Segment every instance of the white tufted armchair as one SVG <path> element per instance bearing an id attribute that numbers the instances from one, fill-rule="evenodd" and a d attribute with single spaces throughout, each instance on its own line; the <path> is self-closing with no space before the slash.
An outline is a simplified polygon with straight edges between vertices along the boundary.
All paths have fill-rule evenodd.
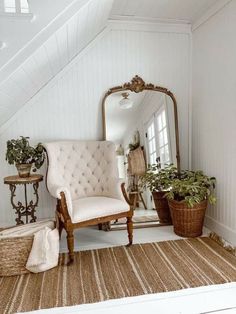
<path id="1" fill-rule="evenodd" d="M 60 235 L 63 228 L 66 230 L 70 261 L 72 262 L 74 258 L 74 238 L 73 233 L 74 229 L 90 225 L 99 224 L 124 217 L 127 217 L 127 227 L 130 246 L 132 242 L 133 224 L 132 226 L 133 207 L 129 200 L 125 191 L 124 184 L 118 178 L 118 172 L 115 151 L 115 145 L 107 141 L 64 141 L 44 144 L 48 158 L 47 187 L 51 195 L 57 199 L 57 207 L 56 212 L 59 223 L 59 229 Z"/>

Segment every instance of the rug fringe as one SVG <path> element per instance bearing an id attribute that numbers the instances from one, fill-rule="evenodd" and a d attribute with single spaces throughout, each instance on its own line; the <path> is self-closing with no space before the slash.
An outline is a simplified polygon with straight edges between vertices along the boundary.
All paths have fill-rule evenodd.
<path id="1" fill-rule="evenodd" d="M 231 245 L 221 237 L 217 234 L 215 232 L 211 232 L 208 237 L 216 242 L 226 250 L 232 254 L 232 255 L 236 256 L 236 248 Z"/>

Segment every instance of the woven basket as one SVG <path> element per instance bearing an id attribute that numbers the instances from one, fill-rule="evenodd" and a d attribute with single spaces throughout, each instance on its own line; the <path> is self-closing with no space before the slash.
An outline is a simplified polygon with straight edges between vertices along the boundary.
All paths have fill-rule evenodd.
<path id="1" fill-rule="evenodd" d="M 28 258 L 29 254 L 31 250 L 33 242 L 33 236 L 25 236 L 23 237 L 15 237 L 10 238 L 0 239 L 0 260 L 1 258 L 0 267 L 0 276 L 9 276 L 25 274 L 30 272 L 25 268 Z"/>
<path id="2" fill-rule="evenodd" d="M 202 232 L 205 214 L 207 206 L 207 200 L 202 201 L 201 203 L 197 204 L 192 208 L 189 208 L 185 202 L 180 202 L 173 200 L 169 200 L 169 205 L 171 212 L 172 220 L 174 227 L 174 231 L 177 235 L 185 237 L 194 237 L 201 236 Z"/>
<path id="3" fill-rule="evenodd" d="M 170 211 L 167 199 L 163 196 L 167 193 L 166 192 L 160 191 L 153 191 L 152 194 L 155 205 L 156 210 L 161 223 L 166 223 L 171 224 L 172 222 Z"/>
<path id="4" fill-rule="evenodd" d="M 146 169 L 146 164 L 144 156 L 144 153 L 141 147 L 139 147 L 134 150 L 129 152 L 128 157 L 128 163 L 129 173 L 132 175 L 142 175 L 145 173 Z"/>

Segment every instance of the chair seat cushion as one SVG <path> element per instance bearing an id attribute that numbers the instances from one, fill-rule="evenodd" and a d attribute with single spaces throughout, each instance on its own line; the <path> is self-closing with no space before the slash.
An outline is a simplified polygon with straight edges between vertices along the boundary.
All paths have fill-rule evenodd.
<path id="1" fill-rule="evenodd" d="M 77 223 L 88 220 L 117 214 L 129 211 L 129 206 L 126 202 L 121 200 L 108 197 L 86 197 L 88 198 L 83 198 L 72 201 L 72 216 L 71 218 L 73 223 Z"/>

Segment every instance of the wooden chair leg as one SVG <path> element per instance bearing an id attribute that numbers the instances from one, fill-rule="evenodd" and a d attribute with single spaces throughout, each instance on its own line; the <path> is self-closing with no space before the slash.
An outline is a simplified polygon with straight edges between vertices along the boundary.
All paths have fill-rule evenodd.
<path id="1" fill-rule="evenodd" d="M 128 237 L 129 241 L 128 246 L 132 245 L 133 241 L 133 226 L 132 217 L 127 217 L 127 225 Z"/>
<path id="2" fill-rule="evenodd" d="M 74 259 L 74 239 L 73 230 L 71 231 L 67 231 L 67 244 L 69 252 L 69 264 L 72 263 L 73 263 Z"/>
<path id="3" fill-rule="evenodd" d="M 108 222 L 106 222 L 105 225 L 105 231 L 110 231 L 111 229 L 111 225 L 110 221 Z"/>
<path id="4" fill-rule="evenodd" d="M 98 225 L 98 229 L 101 230 L 103 229 L 102 226 L 103 228 L 102 223 L 99 223 Z"/>
<path id="5" fill-rule="evenodd" d="M 141 192 L 139 193 L 141 201 L 143 204 L 146 211 L 147 209 L 147 207 L 144 200 Z"/>
<path id="6" fill-rule="evenodd" d="M 63 224 L 59 218 L 58 227 L 59 237 L 61 240 L 61 236 L 63 228 Z"/>

